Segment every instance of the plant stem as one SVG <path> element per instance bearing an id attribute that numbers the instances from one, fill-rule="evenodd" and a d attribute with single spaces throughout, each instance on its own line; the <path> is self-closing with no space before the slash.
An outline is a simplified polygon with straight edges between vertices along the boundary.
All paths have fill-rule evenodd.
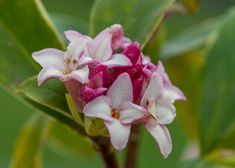
<path id="1" fill-rule="evenodd" d="M 128 147 L 127 154 L 125 162 L 125 166 L 123 167 L 128 168 L 136 168 L 137 164 L 137 159 L 139 148 L 140 129 L 139 125 L 134 125 L 131 130 L 131 133 Z"/>
<path id="2" fill-rule="evenodd" d="M 110 142 L 109 141 L 109 140 L 102 138 L 92 138 L 93 142 L 97 145 L 97 149 L 101 156 L 105 165 L 105 168 L 118 168 L 118 163 L 114 152 L 112 151 Z"/>

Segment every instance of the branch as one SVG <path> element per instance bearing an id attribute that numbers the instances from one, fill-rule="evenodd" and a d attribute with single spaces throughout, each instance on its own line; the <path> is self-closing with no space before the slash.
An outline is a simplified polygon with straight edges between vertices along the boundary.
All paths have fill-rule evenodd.
<path id="1" fill-rule="evenodd" d="M 92 138 L 93 142 L 97 145 L 96 148 L 100 154 L 104 162 L 105 166 L 105 168 L 118 168 L 118 164 L 115 154 L 112 150 L 111 145 L 108 139 L 104 138 Z"/>
<path id="2" fill-rule="evenodd" d="M 137 164 L 137 159 L 139 148 L 140 129 L 139 125 L 134 125 L 132 128 L 129 142 L 127 154 L 125 162 L 125 166 L 123 167 L 128 168 L 136 168 Z"/>

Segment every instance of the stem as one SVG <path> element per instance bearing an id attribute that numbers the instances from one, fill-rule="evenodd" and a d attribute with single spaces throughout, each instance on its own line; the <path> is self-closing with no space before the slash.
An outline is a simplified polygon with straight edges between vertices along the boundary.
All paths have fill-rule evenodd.
<path id="1" fill-rule="evenodd" d="M 128 147 L 127 154 L 125 162 L 125 166 L 123 167 L 128 168 L 136 168 L 137 164 L 137 159 L 139 148 L 139 141 L 138 141 L 140 137 L 140 129 L 139 125 L 134 125 L 131 130 L 131 134 L 130 136 L 129 143 Z"/>
<path id="2" fill-rule="evenodd" d="M 92 138 L 93 142 L 97 145 L 97 149 L 101 156 L 104 162 L 105 166 L 105 168 L 118 168 L 118 163 L 115 155 L 111 148 L 111 144 L 110 144 L 109 140 L 102 138 Z"/>

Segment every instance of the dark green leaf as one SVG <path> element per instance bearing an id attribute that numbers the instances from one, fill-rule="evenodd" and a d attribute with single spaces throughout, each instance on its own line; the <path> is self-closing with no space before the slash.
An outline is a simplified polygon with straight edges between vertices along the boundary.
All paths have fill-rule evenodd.
<path id="1" fill-rule="evenodd" d="M 9 34 L 0 22 L 0 54 L 0 82 L 6 89 L 10 90 L 14 89 L 25 79 L 29 77 L 34 75 L 37 72 L 34 65 L 33 64 L 26 56 L 24 51 L 19 48 L 18 47 L 16 43 L 14 42 Z"/>
<path id="2" fill-rule="evenodd" d="M 42 151 L 45 139 L 46 139 L 47 135 L 47 121 L 44 117 L 37 115 L 36 115 L 31 118 L 30 119 L 23 128 L 18 138 L 14 151 L 13 157 L 11 163 L 11 168 L 41 168 Z"/>
<path id="3" fill-rule="evenodd" d="M 25 100 L 32 105 L 43 112 L 48 114 L 48 115 L 52 116 L 61 122 L 67 125 L 83 134 L 84 134 L 84 130 L 74 121 L 73 116 L 72 116 L 68 107 L 67 102 L 65 96 L 66 91 L 63 85 L 59 82 L 55 80 L 53 80 L 49 81 L 42 86 L 38 87 L 36 78 L 32 77 L 22 83 L 22 84 L 18 90 L 19 95 Z"/>
<path id="4" fill-rule="evenodd" d="M 200 116 L 201 138 L 201 150 L 203 155 L 217 148 L 223 141 L 225 137 L 228 139 L 227 135 L 231 135 L 231 131 L 234 131 L 235 127 L 235 112 L 234 114 L 235 105 L 234 101 L 235 97 L 235 46 L 234 48 L 235 40 L 234 36 L 235 24 L 235 10 L 231 10 L 225 18 L 226 18 L 221 25 L 220 33 L 218 38 L 213 47 L 209 55 L 205 68 L 205 72 L 202 85 L 202 90 L 201 95 L 202 95 Z M 235 140 L 229 139 L 233 142 Z"/>
<path id="5" fill-rule="evenodd" d="M 6 27 L 18 43 L 18 44 L 24 48 L 27 53 L 28 51 L 28 56 L 30 56 L 32 52 L 45 48 L 51 47 L 52 48 L 57 48 L 62 49 L 62 44 L 58 37 L 54 27 L 47 14 L 40 0 L 0 0 L 0 20 Z"/>
<path id="6" fill-rule="evenodd" d="M 144 1 L 136 0 L 97 0 L 94 5 L 91 14 L 90 27 L 91 33 L 93 36 L 103 29 L 115 23 L 121 24 L 124 28 L 125 34 L 129 37 L 134 41 L 137 41 L 142 44 L 142 49 L 151 37 L 154 32 L 160 25 L 165 15 L 165 13 L 171 6 L 174 2 L 174 0 L 148 0 Z"/>
<path id="7" fill-rule="evenodd" d="M 70 111 L 67 104 L 65 96 L 66 91 L 63 85 L 63 84 L 58 81 L 54 80 L 49 81 L 42 86 L 40 88 L 37 84 L 37 80 L 35 76 L 24 81 L 19 88 L 19 92 L 30 99 L 40 104 L 53 110 L 57 111 L 62 114 L 68 117 L 71 117 Z"/>

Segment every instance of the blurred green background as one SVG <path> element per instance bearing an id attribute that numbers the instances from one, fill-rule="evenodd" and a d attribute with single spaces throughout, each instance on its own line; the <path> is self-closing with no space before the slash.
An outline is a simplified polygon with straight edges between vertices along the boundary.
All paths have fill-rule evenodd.
<path id="1" fill-rule="evenodd" d="M 9 95 L 2 89 L 0 89 L 0 103 L 1 107 L 0 118 L 0 167 L 3 168 L 8 167 L 14 146 L 15 141 L 23 124 L 33 112 L 33 111 L 18 101 L 13 97 Z M 81 32 L 86 33 L 88 32 L 88 22 L 90 9 L 93 2 L 92 0 L 43 0 L 43 2 L 54 22 L 57 26 L 62 24 L 64 25 L 58 28 L 61 33 L 66 29 L 76 29 Z M 173 152 L 167 160 L 162 159 L 155 143 L 153 139 L 146 131 L 142 131 L 143 135 L 141 139 L 141 146 L 139 158 L 138 160 L 140 168 L 151 167 L 173 167 L 177 161 L 180 160 L 182 152 L 185 148 L 186 144 L 186 137 L 179 122 L 177 120 L 170 126 L 173 142 Z M 201 6 L 199 11 L 193 15 L 189 15 L 175 14 L 168 19 L 166 24 L 167 32 L 166 38 L 171 38 L 188 27 L 207 18 L 218 16 L 222 15 L 230 6 L 235 5 L 235 0 L 228 0 L 224 1 L 218 0 L 201 0 Z M 87 158 L 80 156 L 73 156 L 73 157 L 62 155 L 54 150 L 47 146 L 44 152 L 44 166 L 47 168 L 52 168 L 65 167 L 69 168 L 82 167 L 102 167 L 101 161 L 98 155 L 95 154 Z M 84 10 L 77 10 L 77 6 L 84 6 L 79 8 Z M 63 23 L 60 23 L 60 19 L 64 19 Z M 119 154 L 119 158 L 122 158 L 123 154 Z"/>

